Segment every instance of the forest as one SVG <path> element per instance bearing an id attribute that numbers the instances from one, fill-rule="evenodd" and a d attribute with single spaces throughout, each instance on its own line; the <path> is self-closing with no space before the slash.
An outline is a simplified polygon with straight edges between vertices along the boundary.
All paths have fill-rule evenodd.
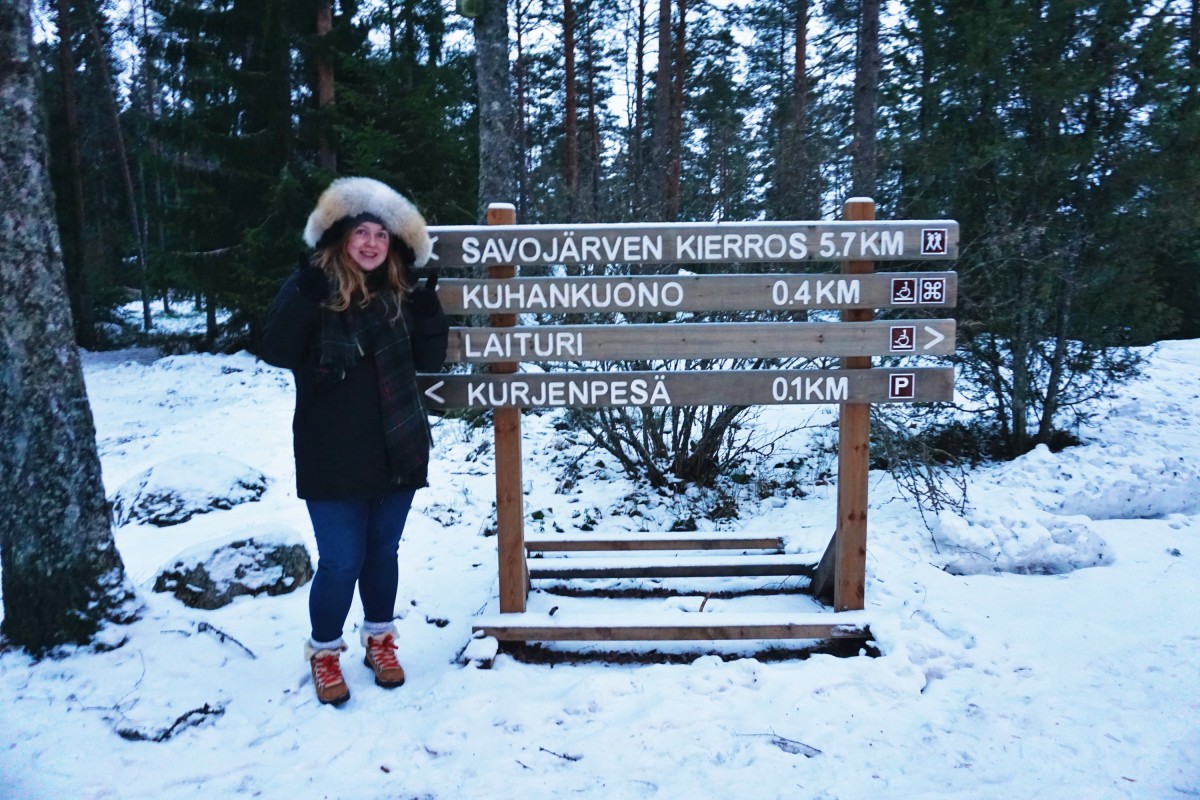
<path id="1" fill-rule="evenodd" d="M 961 226 L 957 366 L 984 414 L 973 439 L 1008 457 L 1057 440 L 1089 402 L 1138 370 L 1131 346 L 1200 335 L 1200 2 L 1194 0 L 565 0 L 43 0 L 34 13 L 52 178 L 77 342 L 89 350 L 155 340 L 155 316 L 185 306 L 207 312 L 207 333 L 180 346 L 207 351 L 252 350 L 256 329 L 279 282 L 303 254 L 299 231 L 317 193 L 336 175 L 370 175 L 411 196 L 431 224 L 475 224 L 490 201 L 513 202 L 521 223 L 834 219 L 848 197 L 872 197 L 880 219 L 955 219 Z M 118 325 L 117 309 L 134 302 L 143 309 L 137 331 Z M 628 421 L 597 413 L 590 421 L 615 440 Z M 705 479 L 679 463 L 675 475 Z"/>

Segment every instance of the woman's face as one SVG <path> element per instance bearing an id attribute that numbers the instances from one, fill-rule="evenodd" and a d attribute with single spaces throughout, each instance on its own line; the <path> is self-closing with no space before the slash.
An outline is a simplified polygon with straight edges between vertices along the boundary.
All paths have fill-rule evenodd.
<path id="1" fill-rule="evenodd" d="M 345 247 L 347 255 L 364 271 L 369 272 L 379 267 L 386 259 L 389 247 L 389 233 L 383 226 L 373 222 L 365 221 L 358 224 L 351 233 Z"/>

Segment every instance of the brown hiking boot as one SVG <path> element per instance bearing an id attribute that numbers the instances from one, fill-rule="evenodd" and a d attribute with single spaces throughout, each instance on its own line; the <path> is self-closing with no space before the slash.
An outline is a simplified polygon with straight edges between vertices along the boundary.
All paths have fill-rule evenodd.
<path id="1" fill-rule="evenodd" d="M 405 674 L 397 660 L 395 652 L 397 648 L 393 632 L 390 631 L 375 635 L 361 634 L 366 651 L 363 663 L 374 671 L 376 685 L 391 689 L 400 686 L 405 682 Z"/>
<path id="2" fill-rule="evenodd" d="M 306 644 L 306 655 L 310 663 L 313 683 L 319 701 L 324 704 L 340 705 L 350 699 L 350 692 L 340 669 L 340 653 L 347 649 L 343 642 L 337 649 L 314 650 L 310 644 Z"/>

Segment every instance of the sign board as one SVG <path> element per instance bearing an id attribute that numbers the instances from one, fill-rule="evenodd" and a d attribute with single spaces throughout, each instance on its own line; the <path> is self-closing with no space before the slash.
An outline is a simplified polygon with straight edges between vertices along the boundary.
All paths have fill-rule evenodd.
<path id="1" fill-rule="evenodd" d="M 768 274 L 520 278 L 498 281 L 445 278 L 438 283 L 438 294 L 445 312 L 452 315 L 508 313 L 623 313 L 763 310 L 798 311 L 821 309 L 930 307 L 952 307 L 956 304 L 957 276 L 952 272 L 910 272 L 848 276 L 836 274 Z"/>
<path id="2" fill-rule="evenodd" d="M 451 329 L 447 359 L 448 363 L 606 361 L 660 359 L 713 359 L 747 357 L 770 358 L 882 355 L 945 355 L 954 353 L 955 320 L 941 320 L 807 323 L 802 322 L 639 324 L 614 325 L 544 326 Z"/>
<path id="3" fill-rule="evenodd" d="M 953 393 L 953 368 L 913 368 L 905 369 L 833 370 L 779 370 L 593 373 L 588 372 L 520 373 L 505 375 L 418 375 L 426 406 L 432 409 L 460 408 L 481 409 L 495 408 L 737 405 L 915 402 L 950 401 Z"/>
<path id="4" fill-rule="evenodd" d="M 430 266 L 563 265 L 625 263 L 785 263 L 858 260 L 883 261 L 910 260 L 952 260 L 958 256 L 958 224 L 950 220 L 860 221 L 613 224 L 442 226 L 428 229 L 434 244 Z"/>

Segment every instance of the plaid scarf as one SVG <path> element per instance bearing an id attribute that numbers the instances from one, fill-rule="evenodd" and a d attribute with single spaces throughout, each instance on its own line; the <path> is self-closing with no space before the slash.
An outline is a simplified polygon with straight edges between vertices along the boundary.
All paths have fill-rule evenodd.
<path id="1" fill-rule="evenodd" d="M 383 419 L 383 434 L 393 483 L 406 486 L 423 486 L 432 440 L 427 417 L 420 397 L 407 322 L 403 313 L 392 322 L 392 301 L 385 299 L 385 293 L 377 293 L 365 308 L 353 305 L 342 313 L 326 308 L 322 309 L 320 368 L 326 378 L 342 379 L 348 370 L 369 354 L 374 360 Z"/>

